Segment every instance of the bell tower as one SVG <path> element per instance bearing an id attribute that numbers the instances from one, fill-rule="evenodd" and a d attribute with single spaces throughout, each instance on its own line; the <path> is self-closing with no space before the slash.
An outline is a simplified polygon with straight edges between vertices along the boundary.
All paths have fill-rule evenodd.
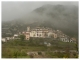
<path id="1" fill-rule="evenodd" d="M 30 31 L 30 27 L 28 25 L 27 29 L 28 33 Z"/>

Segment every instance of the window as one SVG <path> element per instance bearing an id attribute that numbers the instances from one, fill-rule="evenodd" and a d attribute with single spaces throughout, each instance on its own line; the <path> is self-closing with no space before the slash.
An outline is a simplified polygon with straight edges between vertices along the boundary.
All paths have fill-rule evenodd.
<path id="1" fill-rule="evenodd" d="M 37 35 L 38 37 L 38 34 Z"/>

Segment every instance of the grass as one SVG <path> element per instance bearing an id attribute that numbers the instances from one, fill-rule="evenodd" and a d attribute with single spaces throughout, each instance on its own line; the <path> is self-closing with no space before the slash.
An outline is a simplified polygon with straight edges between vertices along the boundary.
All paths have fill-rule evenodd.
<path id="1" fill-rule="evenodd" d="M 16 54 L 19 54 L 17 55 L 17 58 L 30 58 L 30 56 L 26 55 L 28 51 L 29 52 L 29 51 L 36 51 L 36 52 L 43 51 L 48 53 L 46 53 L 46 57 L 51 57 L 51 58 L 54 58 L 54 57 L 61 57 L 61 56 L 58 56 L 58 54 L 53 54 L 52 52 L 49 51 L 54 51 L 54 50 L 66 50 L 67 47 L 69 47 L 71 50 L 73 49 L 75 50 L 76 48 L 75 48 L 75 43 L 70 43 L 69 42 L 67 43 L 68 42 L 56 41 L 56 40 L 50 40 L 48 39 L 49 41 L 46 40 L 46 42 L 51 42 L 51 46 L 50 47 L 45 46 L 44 44 L 43 45 L 39 45 L 39 42 L 42 42 L 43 43 L 45 40 L 44 41 L 41 41 L 40 40 L 39 41 L 37 40 L 37 42 L 36 43 L 34 43 L 36 40 L 34 40 L 30 42 L 30 41 L 12 40 L 2 44 L 2 58 L 5 58 L 6 57 L 6 58 L 15 58 L 16 57 Z M 15 53 L 17 53 L 15 54 Z M 38 44 L 38 45 L 37 44 Z M 60 55 L 60 54 L 59 55 Z M 62 55 L 62 54 L 61 55 Z"/>

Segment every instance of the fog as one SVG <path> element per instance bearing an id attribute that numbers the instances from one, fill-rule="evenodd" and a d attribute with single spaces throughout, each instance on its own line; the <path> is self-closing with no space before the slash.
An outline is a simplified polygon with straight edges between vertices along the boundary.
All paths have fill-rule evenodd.
<path id="1" fill-rule="evenodd" d="M 78 2 L 52 2 L 54 1 L 50 2 L 46 1 L 45 3 L 45 1 L 41 2 L 35 2 L 37 1 L 33 2 L 35 1 L 30 2 L 30 1 L 23 2 L 19 2 L 15 1 L 17 2 L 2 2 L 2 21 L 9 21 L 18 19 L 24 16 L 27 16 L 25 15 L 31 12 L 37 8 L 47 4 L 55 5 L 59 4 L 66 5 L 73 5 L 78 6 Z"/>

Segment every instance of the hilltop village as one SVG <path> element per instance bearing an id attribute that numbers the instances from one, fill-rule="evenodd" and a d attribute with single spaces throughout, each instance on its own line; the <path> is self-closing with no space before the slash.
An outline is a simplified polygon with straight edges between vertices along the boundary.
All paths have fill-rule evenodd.
<path id="1" fill-rule="evenodd" d="M 41 27 L 36 27 L 31 29 L 30 27 L 27 27 L 27 31 L 19 32 L 18 34 L 14 34 L 14 36 L 12 37 L 8 37 L 2 38 L 2 41 L 5 42 L 8 40 L 19 39 L 20 39 L 19 36 L 19 35 L 23 35 L 21 34 L 25 35 L 26 39 L 26 40 L 30 40 L 30 38 L 51 38 L 59 40 L 65 42 L 76 42 L 76 38 L 73 37 L 73 38 L 70 37 L 62 32 L 63 31 L 58 30 L 54 30 L 50 28 L 45 27 L 47 28 Z"/>
<path id="2" fill-rule="evenodd" d="M 49 58 L 47 57 L 51 58 L 49 57 L 53 58 L 58 57 L 62 58 L 67 57 L 75 57 L 79 56 L 76 54 L 78 53 L 75 47 L 77 46 L 76 43 L 76 39 L 74 38 L 72 38 L 65 34 L 61 31 L 60 30 L 56 30 L 49 28 L 45 27 L 47 28 L 41 27 L 34 27 L 36 28 L 27 27 L 27 30 L 25 31 L 19 32 L 18 34 L 14 34 L 14 36 L 10 37 L 8 37 L 2 38 L 3 44 L 3 51 L 4 55 L 2 56 L 6 57 L 7 56 L 8 57 L 24 57 L 24 55 L 27 59 L 28 57 L 31 58 Z M 21 39 L 21 36 L 25 36 L 25 39 Z M 5 55 L 5 51 L 11 51 L 8 53 L 6 53 L 6 56 Z"/>

